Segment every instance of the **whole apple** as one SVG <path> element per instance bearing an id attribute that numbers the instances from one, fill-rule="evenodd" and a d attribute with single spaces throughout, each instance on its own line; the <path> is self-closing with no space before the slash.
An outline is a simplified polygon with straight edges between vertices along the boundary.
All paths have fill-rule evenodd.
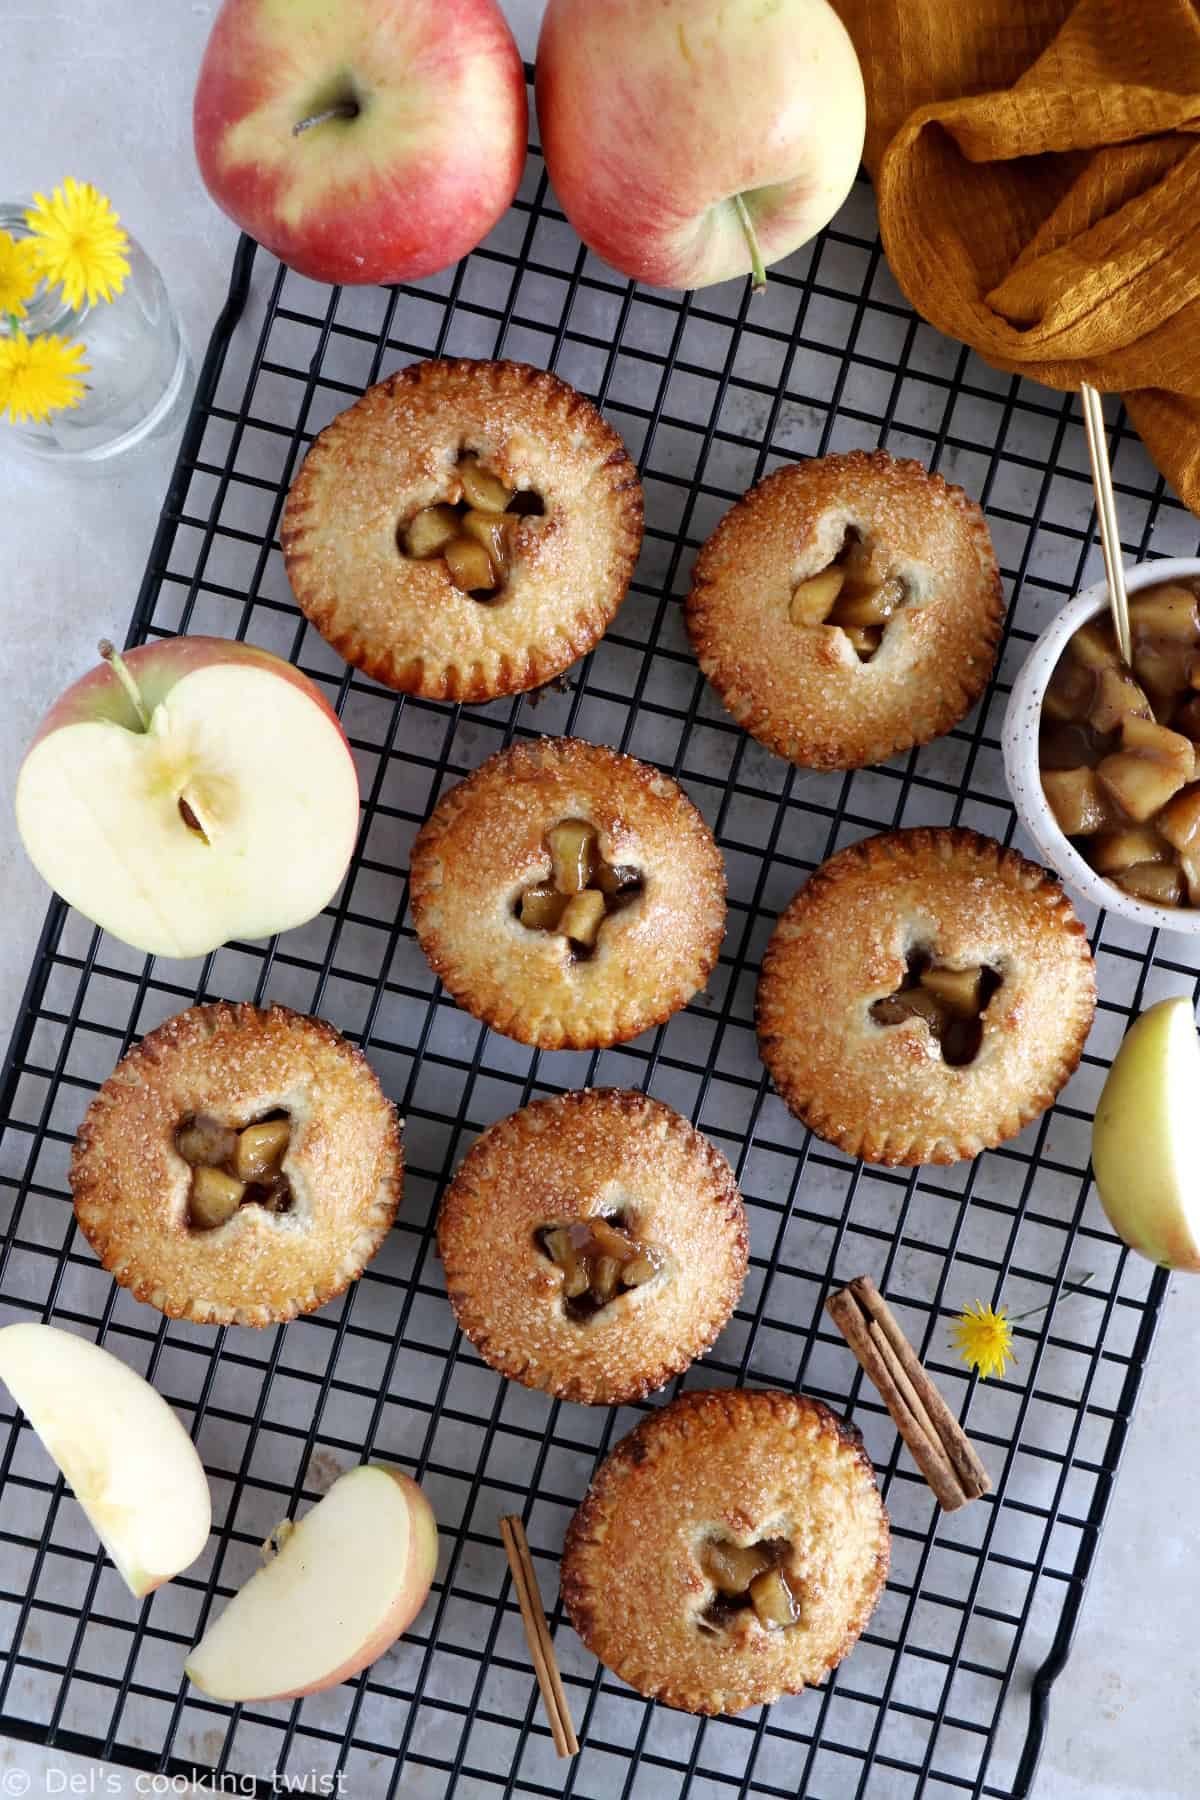
<path id="1" fill-rule="evenodd" d="M 17 826 L 30 858 L 51 887 L 87 917 L 138 950 L 174 957 L 201 956 L 233 937 L 260 938 L 305 923 L 329 903 L 345 872 L 357 836 L 359 792 L 355 765 L 338 720 L 315 685 L 300 670 L 252 644 L 198 636 L 168 639 L 131 650 L 124 659 L 102 644 L 105 661 L 66 692 L 43 720 L 17 776 Z"/>
<path id="2" fill-rule="evenodd" d="M 194 103 L 194 141 L 201 174 L 214 200 L 239 226 L 301 274 L 330 283 L 398 283 L 429 275 L 459 260 L 484 238 L 511 204 L 525 162 L 528 119 L 523 64 L 496 0 L 224 0 L 203 57 Z"/>
<path id="3" fill-rule="evenodd" d="M 791 253 L 826 225 L 845 199 L 859 166 L 865 132 L 865 99 L 861 73 L 850 37 L 826 0 L 549 0 L 537 52 L 536 93 L 541 139 L 551 182 L 571 223 L 590 248 L 626 276 L 667 289 L 701 287 L 750 273 L 761 287 L 767 265 Z"/>

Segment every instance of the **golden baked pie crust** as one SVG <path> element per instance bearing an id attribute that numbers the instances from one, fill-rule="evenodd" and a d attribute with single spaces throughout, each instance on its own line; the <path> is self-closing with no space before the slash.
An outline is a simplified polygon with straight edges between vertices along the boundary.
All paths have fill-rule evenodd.
<path id="1" fill-rule="evenodd" d="M 642 543 L 643 501 L 637 473 L 618 434 L 584 396 L 550 373 L 515 362 L 435 360 L 413 364 L 370 389 L 318 434 L 288 495 L 280 535 L 289 580 L 301 609 L 344 659 L 391 688 L 429 698 L 476 702 L 531 689 L 557 676 L 590 650 L 605 632 L 626 593 Z M 500 600 L 482 603 L 455 586 L 441 557 L 419 562 L 401 554 L 396 534 L 417 511 L 444 498 L 458 455 L 474 451 L 507 486 L 541 494 L 545 515 L 519 519 L 513 567 Z"/>
<path id="2" fill-rule="evenodd" d="M 502 750 L 442 797 L 415 840 L 411 858 L 411 903 L 415 930 L 428 960 L 456 1001 L 495 1030 L 541 1048 L 595 1048 L 629 1039 L 665 1020 L 702 988 L 716 962 L 725 926 L 725 880 L 722 859 L 709 828 L 677 782 L 630 756 L 574 738 L 546 738 Z M 605 920 L 590 960 L 574 961 L 565 937 L 521 926 L 515 911 L 522 891 L 551 874 L 545 833 L 562 820 L 579 817 L 597 828 L 599 853 L 612 865 L 633 865 L 643 877 L 643 891 L 624 909 Z"/>
<path id="3" fill-rule="evenodd" d="M 854 451 L 780 468 L 751 490 L 726 515 L 699 553 L 686 608 L 687 627 L 701 668 L 734 718 L 769 748 L 799 765 L 822 769 L 852 768 L 875 763 L 948 732 L 981 697 L 992 669 L 1005 610 L 1001 581 L 987 525 L 977 503 L 914 460 L 894 460 L 885 452 Z M 920 592 L 893 617 L 873 658 L 864 664 L 837 626 L 796 627 L 788 615 L 794 587 L 836 559 L 848 524 L 862 525 Z"/>
<path id="4" fill-rule="evenodd" d="M 70 1170 L 77 1220 L 106 1269 L 138 1298 L 168 1315 L 208 1324 L 270 1325 L 327 1303 L 357 1277 L 388 1234 L 400 1199 L 403 1169 L 399 1122 L 364 1057 L 327 1023 L 283 1008 L 224 1002 L 192 1008 L 158 1026 L 125 1056 L 93 1100 L 78 1134 Z M 292 1192 L 292 1210 L 276 1216 L 255 1205 L 243 1205 L 227 1223 L 211 1231 L 193 1230 L 186 1222 L 191 1171 L 175 1147 L 175 1130 L 188 1115 L 207 1114 L 234 1128 L 278 1107 L 289 1111 L 293 1137 L 283 1164 Z"/>
<path id="5" fill-rule="evenodd" d="M 886 1581 L 891 1543 L 887 1515 L 858 1433 L 818 1401 L 777 1391 L 688 1392 L 644 1420 L 605 1460 L 567 1532 L 561 1571 L 562 1597 L 578 1635 L 602 1662 L 639 1692 L 689 1712 L 733 1713 L 817 1683 L 848 1654 L 871 1616 Z M 714 1532 L 744 1544 L 781 1536 L 792 1541 L 783 1569 L 801 1604 L 801 1623 L 769 1633 L 747 1612 L 728 1628 L 710 1633 L 696 1622 L 714 1591 L 698 1562 L 697 1547 Z"/>
<path id="6" fill-rule="evenodd" d="M 491 1366 L 512 1379 L 582 1403 L 615 1404 L 640 1399 L 683 1370 L 712 1344 L 730 1317 L 745 1279 L 748 1234 L 743 1206 L 730 1163 L 707 1139 L 673 1109 L 641 1093 L 623 1090 L 585 1090 L 537 1101 L 488 1128 L 469 1151 L 442 1200 L 437 1236 L 450 1300 L 461 1328 Z M 563 1274 L 540 1248 L 535 1233 L 549 1222 L 578 1220 L 620 1209 L 626 1230 L 664 1255 L 664 1269 L 651 1281 L 620 1294 L 589 1319 L 572 1320 L 563 1305 Z"/>
<path id="7" fill-rule="evenodd" d="M 899 1166 L 969 1159 L 1012 1136 L 1048 1107 L 1078 1064 L 1095 1009 L 1095 970 L 1085 931 L 1056 879 L 1012 849 L 969 830 L 917 828 L 871 837 L 838 853 L 818 869 L 781 915 L 763 960 L 756 1003 L 760 1053 L 784 1101 L 817 1135 L 870 1162 Z M 908 950 L 927 945 L 940 963 L 955 967 L 991 966 L 1004 978 L 982 1017 L 983 1039 L 975 1060 L 959 1068 L 944 1063 L 922 1020 L 882 1027 L 869 1018 L 870 1005 L 901 987 Z"/>

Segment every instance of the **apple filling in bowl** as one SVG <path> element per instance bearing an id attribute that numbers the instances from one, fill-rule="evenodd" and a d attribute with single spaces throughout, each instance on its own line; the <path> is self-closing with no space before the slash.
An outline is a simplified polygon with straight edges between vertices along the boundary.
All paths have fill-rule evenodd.
<path id="1" fill-rule="evenodd" d="M 928 951 L 916 950 L 909 954 L 905 978 L 897 992 L 871 1004 L 870 1017 L 881 1027 L 896 1026 L 916 1017 L 925 1020 L 931 1041 L 947 1065 L 958 1067 L 969 1065 L 978 1054 L 982 1039 L 982 1020 L 991 999 L 1002 983 L 1002 977 L 988 965 L 973 965 L 957 968 L 937 963 Z"/>
<path id="2" fill-rule="evenodd" d="M 609 915 L 624 908 L 643 891 L 643 880 L 637 868 L 609 864 L 600 853 L 595 829 L 583 819 L 565 819 L 546 833 L 545 845 L 552 862 L 551 878 L 534 883 L 523 891 L 517 905 L 517 917 L 524 927 L 565 936 L 576 958 L 585 958 L 593 954 L 601 926 Z"/>
<path id="3" fill-rule="evenodd" d="M 907 584 L 892 572 L 876 543 L 867 541 L 855 526 L 847 526 L 839 554 L 826 568 L 800 582 L 793 590 L 790 605 L 791 623 L 802 629 L 833 625 L 841 630 L 862 662 L 869 662 L 880 647 L 888 623 L 911 598 Z"/>
<path id="4" fill-rule="evenodd" d="M 465 453 L 458 460 L 451 492 L 447 499 L 419 510 L 400 532 L 400 545 L 405 555 L 420 562 L 442 558 L 456 587 L 479 601 L 490 602 L 500 597 L 512 560 L 516 527 L 520 517 L 542 515 L 545 506 L 540 496 L 531 491 L 516 491 L 499 480 L 474 453 Z"/>
<path id="5" fill-rule="evenodd" d="M 291 1141 L 291 1122 L 287 1114 L 278 1110 L 236 1131 L 201 1113 L 183 1120 L 176 1132 L 176 1150 L 192 1170 L 188 1210 L 189 1227 L 202 1231 L 213 1230 L 227 1222 L 242 1205 L 254 1204 L 276 1214 L 289 1211 L 292 1201 L 290 1185 L 281 1166 Z"/>
<path id="6" fill-rule="evenodd" d="M 1094 869 L 1132 897 L 1165 907 L 1200 906 L 1200 615 L 1195 584 L 1170 581 L 1131 598 L 1129 605 L 1133 653 L 1132 671 L 1123 665 L 1109 618 L 1091 619 L 1072 636 L 1046 688 L 1040 725 L 1039 760 L 1044 793 L 1058 825 Z"/>
<path id="7" fill-rule="evenodd" d="M 543 1254 L 563 1272 L 562 1295 L 564 1308 L 570 1318 L 580 1321 L 590 1318 L 621 1294 L 651 1281 L 665 1266 L 664 1253 L 654 1245 L 640 1242 L 630 1231 L 621 1213 L 611 1213 L 569 1222 L 556 1222 L 539 1227 L 534 1236 Z"/>
<path id="8" fill-rule="evenodd" d="M 792 1546 L 785 1538 L 766 1539 L 749 1546 L 740 1546 L 727 1539 L 713 1537 L 701 1546 L 699 1564 L 715 1590 L 711 1601 L 698 1616 L 698 1625 L 711 1632 L 727 1629 L 737 1614 L 752 1609 L 761 1627 L 768 1631 L 785 1629 L 800 1622 L 802 1608 L 782 1566 Z"/>

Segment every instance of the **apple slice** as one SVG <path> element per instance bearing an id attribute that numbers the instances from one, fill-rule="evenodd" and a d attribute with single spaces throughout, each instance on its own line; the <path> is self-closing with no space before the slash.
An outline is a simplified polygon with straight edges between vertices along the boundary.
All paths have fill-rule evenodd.
<path id="1" fill-rule="evenodd" d="M 0 1328 L 0 1375 L 70 1486 L 122 1578 L 139 1599 L 188 1567 L 204 1550 L 212 1523 L 210 1493 L 202 1464 L 188 1434 L 168 1404 L 143 1377 L 99 1345 L 54 1327 L 30 1322 Z"/>
<path id="2" fill-rule="evenodd" d="M 1200 1048 L 1191 1001 L 1178 996 L 1153 1005 L 1135 1021 L 1125 1037 L 1105 1083 L 1095 1115 L 1092 1146 L 1093 1167 L 1100 1199 L 1112 1227 L 1129 1247 L 1166 1268 L 1200 1272 Z"/>
<path id="3" fill-rule="evenodd" d="M 350 1678 L 381 1655 L 409 1625 L 424 1604 L 437 1566 L 437 1531 L 434 1513 L 418 1485 L 399 1471 L 368 1463 L 346 1472 L 300 1521 L 281 1526 L 275 1537 L 279 1547 L 233 1598 L 191 1652 L 184 1670 L 191 1681 L 211 1697 L 228 1701 L 290 1699 L 320 1691 Z"/>
<path id="4" fill-rule="evenodd" d="M 38 871 L 63 898 L 102 928 L 142 951 L 179 958 L 203 955 L 232 937 L 263 938 L 304 923 L 328 904 L 344 875 L 358 831 L 358 782 L 352 757 L 336 717 L 312 682 L 292 665 L 250 644 L 201 637 L 172 639 L 134 649 L 123 659 L 102 644 L 107 661 L 66 692 L 44 720 L 17 777 L 16 810 L 19 832 Z"/>

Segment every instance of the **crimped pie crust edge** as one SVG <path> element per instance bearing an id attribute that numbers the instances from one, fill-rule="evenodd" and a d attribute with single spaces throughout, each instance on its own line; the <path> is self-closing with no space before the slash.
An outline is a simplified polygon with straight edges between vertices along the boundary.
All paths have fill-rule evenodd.
<path id="1" fill-rule="evenodd" d="M 438 1242 L 450 1301 L 461 1328 L 488 1364 L 512 1380 L 583 1404 L 620 1404 L 644 1398 L 705 1353 L 726 1325 L 742 1289 L 748 1260 L 748 1235 L 744 1207 L 730 1163 L 708 1139 L 671 1107 L 636 1090 L 587 1088 L 539 1100 L 488 1127 L 466 1154 L 443 1198 L 438 1221 Z M 674 1255 L 673 1288 L 655 1293 L 655 1283 L 612 1302 L 596 1320 L 580 1325 L 566 1317 L 561 1303 L 561 1277 L 534 1246 L 533 1232 L 555 1208 L 551 1196 L 592 1198 L 606 1177 L 636 1206 L 645 1238 Z"/>
<path id="2" fill-rule="evenodd" d="M 642 1694 L 684 1711 L 707 1714 L 728 1713 L 771 1701 L 820 1680 L 850 1652 L 871 1617 L 886 1582 L 890 1557 L 890 1524 L 860 1432 L 816 1399 L 779 1390 L 689 1390 L 642 1420 L 605 1458 L 567 1529 L 561 1565 L 561 1596 L 577 1635 L 601 1662 Z M 777 1498 L 781 1481 L 770 1481 L 770 1461 L 796 1462 L 796 1431 L 805 1429 L 804 1471 L 813 1465 L 812 1444 L 820 1446 L 845 1495 L 855 1494 L 874 1516 L 874 1532 L 862 1547 L 860 1589 L 840 1631 L 812 1666 L 800 1654 L 810 1641 L 786 1631 L 767 1636 L 761 1655 L 751 1656 L 691 1627 L 683 1634 L 683 1656 L 667 1625 L 661 1632 L 624 1630 L 610 1620 L 612 1586 L 635 1544 L 663 1537 L 678 1544 L 681 1508 L 689 1504 L 698 1524 L 724 1523 L 721 1492 L 714 1492 L 711 1505 L 702 1509 L 695 1497 L 713 1481 L 711 1464 L 728 1441 L 744 1437 L 746 1467 L 768 1464 L 763 1479 Z M 681 1585 L 679 1595 L 646 1594 L 643 1622 L 663 1608 L 680 1605 L 694 1589 Z M 755 1522 L 741 1515 L 737 1524 L 752 1533 Z"/>
<path id="3" fill-rule="evenodd" d="M 388 1235 L 400 1201 L 403 1179 L 401 1124 L 364 1055 L 327 1022 L 280 1006 L 221 1001 L 194 1006 L 156 1026 L 120 1060 L 87 1109 L 73 1148 L 70 1177 L 77 1220 L 104 1268 L 137 1298 L 171 1317 L 202 1324 L 272 1325 L 325 1305 L 357 1278 Z M 353 1118 L 355 1128 L 338 1134 L 338 1168 L 345 1181 L 372 1184 L 365 1200 L 352 1200 L 342 1231 L 344 1250 L 322 1268 L 319 1257 L 297 1267 L 285 1255 L 274 1279 L 290 1286 L 254 1294 L 254 1282 L 272 1275 L 270 1255 L 246 1254 L 246 1296 L 217 1295 L 206 1269 L 206 1238 L 218 1238 L 228 1227 L 207 1234 L 160 1228 L 165 1247 L 182 1251 L 173 1259 L 139 1247 L 137 1230 L 149 1210 L 163 1211 L 173 1170 L 175 1124 L 190 1111 L 201 1111 L 205 1097 L 201 1075 L 188 1072 L 189 1060 L 220 1057 L 226 1071 L 240 1051 L 253 1069 L 258 1058 L 270 1057 L 270 1079 L 257 1077 L 266 1089 L 286 1089 L 285 1055 L 292 1052 L 295 1079 L 319 1080 L 323 1097 L 312 1113 L 322 1134 L 327 1131 L 326 1109 Z M 302 1274 L 308 1290 L 296 1293 L 290 1285 Z M 177 1086 L 175 1069 L 185 1072 Z"/>

